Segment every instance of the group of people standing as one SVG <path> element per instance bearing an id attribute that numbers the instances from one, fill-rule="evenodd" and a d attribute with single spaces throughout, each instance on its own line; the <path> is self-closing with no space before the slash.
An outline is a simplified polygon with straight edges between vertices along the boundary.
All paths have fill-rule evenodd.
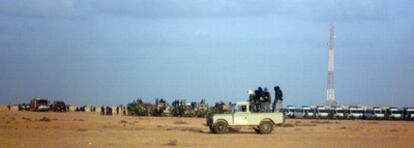
<path id="1" fill-rule="evenodd" d="M 273 103 L 272 108 L 270 108 L 271 102 L 272 101 L 271 96 L 267 88 L 262 89 L 262 87 L 258 87 L 258 89 L 254 91 L 253 90 L 249 90 L 248 92 L 249 96 L 249 101 L 251 105 L 252 112 L 261 112 L 280 111 L 282 100 L 283 102 L 283 94 L 279 86 L 275 86 L 274 88 L 275 94 L 275 99 Z"/>

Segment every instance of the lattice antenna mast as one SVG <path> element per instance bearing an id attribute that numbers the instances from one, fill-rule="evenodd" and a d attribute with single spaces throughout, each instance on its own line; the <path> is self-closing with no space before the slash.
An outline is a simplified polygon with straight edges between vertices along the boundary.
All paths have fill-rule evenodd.
<path id="1" fill-rule="evenodd" d="M 335 34 L 335 26 L 332 24 L 330 24 L 330 35 L 328 44 L 329 50 L 328 76 L 327 87 L 326 104 L 330 106 L 332 106 L 336 105 L 335 97 L 334 78 L 334 42 L 336 37 Z"/>

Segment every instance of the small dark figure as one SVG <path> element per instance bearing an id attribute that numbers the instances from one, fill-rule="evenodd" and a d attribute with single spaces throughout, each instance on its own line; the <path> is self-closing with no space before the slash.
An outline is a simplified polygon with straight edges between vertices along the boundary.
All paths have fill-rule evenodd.
<path id="1" fill-rule="evenodd" d="M 119 114 L 119 107 L 116 107 L 116 114 Z"/>
<path id="2" fill-rule="evenodd" d="M 275 94 L 275 99 L 273 105 L 273 111 L 277 111 L 280 112 L 281 106 L 283 99 L 283 95 L 282 91 L 279 86 L 275 86 L 274 88 Z"/>
<path id="3" fill-rule="evenodd" d="M 106 115 L 112 115 L 112 108 L 108 106 L 106 108 Z"/>
<path id="4" fill-rule="evenodd" d="M 105 115 L 105 110 L 104 106 L 101 106 L 101 115 Z"/>

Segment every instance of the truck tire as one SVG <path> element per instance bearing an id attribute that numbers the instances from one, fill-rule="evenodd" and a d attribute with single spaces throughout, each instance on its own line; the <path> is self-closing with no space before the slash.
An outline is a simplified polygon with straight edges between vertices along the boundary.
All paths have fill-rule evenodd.
<path id="1" fill-rule="evenodd" d="M 273 126 L 271 122 L 267 121 L 262 121 L 264 122 L 261 122 L 259 126 L 259 130 L 261 134 L 270 134 L 272 132 L 273 128 Z"/>
<path id="2" fill-rule="evenodd" d="M 228 124 L 226 122 L 222 121 L 219 121 L 213 125 L 213 132 L 219 134 L 223 134 L 227 132 L 228 132 Z"/>

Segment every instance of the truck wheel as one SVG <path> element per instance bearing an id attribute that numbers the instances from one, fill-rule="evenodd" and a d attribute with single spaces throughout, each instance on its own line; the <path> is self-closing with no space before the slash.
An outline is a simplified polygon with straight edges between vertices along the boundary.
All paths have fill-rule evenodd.
<path id="1" fill-rule="evenodd" d="M 259 130 L 261 134 L 270 134 L 272 132 L 273 128 L 273 127 L 272 123 L 268 121 L 263 121 L 265 122 L 261 122 L 259 126 Z"/>
<path id="2" fill-rule="evenodd" d="M 213 125 L 213 132 L 218 134 L 222 134 L 228 132 L 228 126 L 226 122 L 223 121 L 219 121 Z"/>

